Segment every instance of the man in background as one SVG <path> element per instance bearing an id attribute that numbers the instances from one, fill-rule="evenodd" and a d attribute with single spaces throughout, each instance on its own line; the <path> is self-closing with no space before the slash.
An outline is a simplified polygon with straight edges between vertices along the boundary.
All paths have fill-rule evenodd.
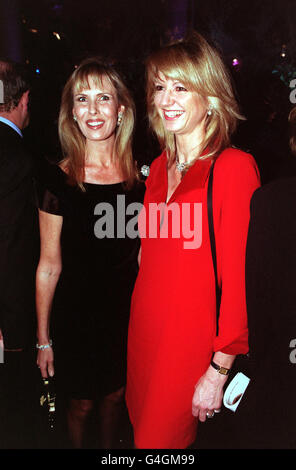
<path id="1" fill-rule="evenodd" d="M 234 420 L 237 424 L 237 433 L 241 440 L 241 447 L 261 449 L 296 449 L 296 435 L 295 431 L 296 415 L 295 399 L 296 393 L 296 364 L 295 360 L 296 330 L 296 297 L 295 293 L 296 277 L 296 177 L 279 179 L 263 186 L 254 193 L 251 201 L 250 222 L 246 253 L 246 295 L 249 330 L 250 366 L 251 380 L 236 413 Z M 290 135 L 290 146 L 292 154 L 296 159 L 296 106 L 289 113 Z"/>
<path id="2" fill-rule="evenodd" d="M 32 407 L 34 390 L 35 354 L 35 321 L 34 296 L 35 274 L 39 249 L 39 242 L 37 209 L 34 202 L 33 164 L 30 157 L 25 150 L 22 131 L 29 123 L 29 100 L 30 86 L 27 71 L 22 65 L 0 59 L 0 82 L 1 86 L 0 103 L 0 340 L 4 350 L 0 356 L 0 418 L 0 448 L 22 448 L 33 445 L 30 440 L 32 436 L 30 414 Z"/>

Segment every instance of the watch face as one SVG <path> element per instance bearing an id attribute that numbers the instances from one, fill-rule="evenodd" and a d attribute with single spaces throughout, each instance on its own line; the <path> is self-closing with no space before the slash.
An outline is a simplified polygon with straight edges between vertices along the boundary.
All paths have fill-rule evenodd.
<path id="1" fill-rule="evenodd" d="M 228 375 L 229 371 L 230 370 L 226 368 L 218 365 L 212 361 L 211 364 L 217 371 L 219 373 L 224 375 Z"/>

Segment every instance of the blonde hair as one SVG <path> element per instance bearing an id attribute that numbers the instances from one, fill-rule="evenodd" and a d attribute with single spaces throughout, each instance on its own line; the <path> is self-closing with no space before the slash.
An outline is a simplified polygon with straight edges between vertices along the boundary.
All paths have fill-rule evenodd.
<path id="1" fill-rule="evenodd" d="M 213 47 L 197 32 L 192 32 L 187 39 L 172 43 L 151 54 L 146 62 L 147 70 L 147 107 L 150 124 L 157 136 L 162 149 L 166 150 L 171 163 L 176 155 L 176 146 L 174 134 L 166 131 L 154 104 L 155 82 L 161 72 L 168 78 L 180 81 L 190 91 L 195 91 L 208 101 L 212 112 L 206 119 L 205 136 L 200 154 L 207 150 L 202 156 L 196 156 L 203 159 L 217 156 L 220 152 L 230 144 L 230 136 L 235 131 L 238 119 L 244 119 L 240 112 L 234 95 L 230 77 L 218 51 Z"/>
<path id="2" fill-rule="evenodd" d="M 289 116 L 290 130 L 290 142 L 289 140 L 291 150 L 294 155 L 296 155 L 296 105 L 290 112 Z"/>
<path id="3" fill-rule="evenodd" d="M 135 163 L 133 159 L 132 150 L 132 135 L 134 126 L 135 106 L 132 98 L 127 88 L 118 73 L 109 65 L 104 64 L 97 58 L 90 58 L 83 61 L 74 71 L 68 80 L 63 90 L 60 109 L 58 126 L 59 136 L 64 157 L 63 163 L 67 170 L 68 182 L 73 185 L 77 185 L 83 190 L 86 139 L 73 119 L 73 112 L 74 94 L 83 89 L 88 89 L 90 77 L 97 85 L 101 85 L 101 79 L 106 76 L 116 91 L 119 105 L 124 105 L 125 109 L 123 118 L 121 123 L 116 130 L 115 143 L 113 152 L 113 156 L 117 158 L 119 162 L 120 168 L 124 176 L 127 187 L 131 187 L 138 177 Z"/>

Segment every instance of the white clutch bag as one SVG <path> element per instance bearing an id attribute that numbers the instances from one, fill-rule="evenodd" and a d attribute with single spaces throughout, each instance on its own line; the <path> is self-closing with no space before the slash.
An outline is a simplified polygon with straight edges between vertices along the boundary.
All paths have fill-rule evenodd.
<path id="1" fill-rule="evenodd" d="M 250 380 L 244 373 L 238 372 L 229 384 L 224 393 L 223 402 L 224 406 L 234 412 L 235 412 L 248 386 Z"/>

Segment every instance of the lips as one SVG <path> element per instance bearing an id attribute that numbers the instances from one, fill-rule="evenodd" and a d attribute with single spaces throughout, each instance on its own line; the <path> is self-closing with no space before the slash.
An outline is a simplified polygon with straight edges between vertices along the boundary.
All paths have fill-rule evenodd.
<path id="1" fill-rule="evenodd" d="M 184 114 L 184 111 L 178 110 L 163 110 L 163 114 L 165 119 L 168 120 L 175 120 L 177 119 Z"/>
<path id="2" fill-rule="evenodd" d="M 86 124 L 90 129 L 95 130 L 99 129 L 104 125 L 104 121 L 98 120 L 89 120 L 85 122 L 87 123 Z"/>

